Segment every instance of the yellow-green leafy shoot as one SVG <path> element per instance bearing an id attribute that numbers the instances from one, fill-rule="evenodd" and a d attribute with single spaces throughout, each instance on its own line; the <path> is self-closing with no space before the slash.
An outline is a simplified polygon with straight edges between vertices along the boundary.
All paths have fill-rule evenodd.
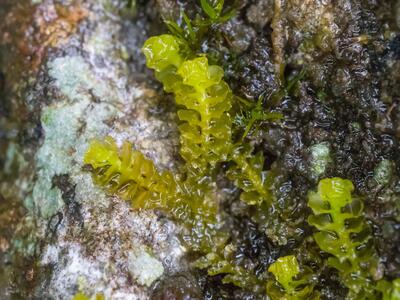
<path id="1" fill-rule="evenodd" d="M 295 256 L 289 255 L 290 256 L 281 257 L 268 268 L 268 271 L 272 273 L 275 277 L 279 284 L 283 287 L 286 292 L 290 293 L 290 294 L 294 292 L 296 287 L 293 283 L 294 283 L 293 278 L 299 274 L 300 270 L 298 262 Z"/>
<path id="2" fill-rule="evenodd" d="M 150 209 L 154 208 L 165 209 L 168 207 L 169 201 L 176 193 L 176 183 L 171 173 L 167 172 L 159 173 L 152 161 L 148 159 L 140 152 L 133 149 L 131 143 L 125 142 L 120 150 L 114 141 L 110 136 L 103 141 L 95 140 L 91 142 L 90 146 L 84 157 L 84 163 L 93 167 L 93 177 L 95 182 L 106 188 L 107 192 L 119 195 L 122 199 L 131 201 L 133 207 Z"/>
<path id="3" fill-rule="evenodd" d="M 267 293 L 270 298 L 274 300 L 304 300 L 319 299 L 319 293 L 313 291 L 314 286 L 312 283 L 312 274 L 310 269 L 305 267 L 305 271 L 301 272 L 299 264 L 295 256 L 291 255 L 282 257 L 268 267 L 268 271 L 274 275 L 276 282 L 270 280 L 267 284 Z"/>
<path id="4" fill-rule="evenodd" d="M 381 292 L 382 298 L 382 300 L 400 300 L 400 278 L 396 279 L 391 282 L 384 280 L 379 281 L 377 285 L 377 290 Z"/>
<path id="5" fill-rule="evenodd" d="M 374 299 L 374 290 L 373 281 L 378 265 L 378 258 L 373 245 L 372 233 L 370 227 L 363 217 L 363 203 L 359 198 L 351 196 L 354 189 L 354 187 L 351 181 L 339 178 L 328 178 L 320 181 L 318 187 L 318 191 L 309 193 L 309 200 L 308 204 L 314 214 L 309 217 L 308 222 L 317 228 L 318 232 L 314 234 L 314 238 L 319 247 L 324 251 L 332 255 L 328 260 L 329 265 L 337 269 L 344 283 L 349 289 L 349 297 L 356 299 Z"/>
<path id="6" fill-rule="evenodd" d="M 209 65 L 208 59 L 203 55 L 192 59 L 185 58 L 181 52 L 179 39 L 171 35 L 162 35 L 153 37 L 146 41 L 143 50 L 146 57 L 148 67 L 154 69 L 157 79 L 163 83 L 165 91 L 174 93 L 176 102 L 179 106 L 178 115 L 181 123 L 179 127 L 181 144 L 181 155 L 186 162 L 189 172 L 201 177 L 210 174 L 218 162 L 227 160 L 231 150 L 231 127 L 232 122 L 229 113 L 231 106 L 232 93 L 229 87 L 223 79 L 224 71 L 219 66 Z"/>
<path id="7" fill-rule="evenodd" d="M 84 294 L 80 292 L 78 293 L 74 296 L 72 300 L 103 300 L 105 299 L 103 295 L 101 294 L 96 294 L 95 296 L 91 297 L 89 297 Z"/>

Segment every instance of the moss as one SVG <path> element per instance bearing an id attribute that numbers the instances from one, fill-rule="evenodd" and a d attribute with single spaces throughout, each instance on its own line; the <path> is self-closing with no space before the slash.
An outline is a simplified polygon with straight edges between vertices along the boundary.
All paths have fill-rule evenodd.
<path id="1" fill-rule="evenodd" d="M 225 8 L 225 0 L 215 0 L 211 1 L 207 0 L 200 0 L 201 13 L 197 15 L 195 19 L 191 20 L 188 16 L 185 11 L 181 10 L 179 21 L 171 20 L 166 20 L 166 24 L 170 32 L 184 43 L 184 52 L 187 54 L 197 53 L 199 49 L 209 33 L 211 31 L 218 25 L 224 23 L 233 17 L 236 13 L 235 9 L 231 8 Z"/>
<path id="2" fill-rule="evenodd" d="M 116 146 L 115 141 L 109 137 L 102 141 L 92 141 L 84 159 L 84 163 L 91 165 L 94 169 L 94 178 L 99 185 L 106 186 L 108 191 L 113 194 L 117 194 L 123 199 L 131 201 L 132 206 L 145 208 L 168 207 L 171 197 L 175 195 L 177 188 L 176 183 L 172 176 L 168 171 L 160 175 L 151 161 L 145 158 L 143 154 L 137 151 L 133 151 L 132 146 L 127 142 L 122 146 L 121 150 Z"/>
<path id="3" fill-rule="evenodd" d="M 258 278 L 251 269 L 241 266 L 235 262 L 233 256 L 235 252 L 235 248 L 231 244 L 226 246 L 223 250 L 218 253 L 209 253 L 201 258 L 195 262 L 194 266 L 201 269 L 206 269 L 208 274 L 211 276 L 223 275 L 222 283 L 227 284 L 232 284 L 238 287 L 249 290 L 253 289 L 254 292 L 257 292 L 263 285 L 262 279 Z"/>
<path id="4" fill-rule="evenodd" d="M 91 299 L 82 293 L 77 293 L 73 298 L 72 300 L 88 300 Z"/>
<path id="5" fill-rule="evenodd" d="M 147 59 L 147 66 L 155 70 L 156 76 L 164 85 L 164 89 L 175 94 L 176 103 L 182 107 L 178 112 L 178 116 L 182 123 L 179 127 L 180 132 L 181 148 L 180 153 L 187 163 L 190 172 L 202 176 L 207 176 L 217 163 L 227 160 L 231 150 L 231 127 L 232 121 L 228 113 L 231 107 L 232 92 L 229 87 L 222 79 L 224 72 L 219 66 L 209 65 L 207 58 L 203 56 L 192 59 L 185 59 L 181 51 L 180 40 L 171 35 L 163 35 L 150 38 L 144 45 L 143 50 Z"/>
<path id="6" fill-rule="evenodd" d="M 169 172 L 159 173 L 153 163 L 140 152 L 133 149 L 131 144 L 124 142 L 122 148 L 118 148 L 113 139 L 109 137 L 102 141 L 93 140 L 84 158 L 84 163 L 92 167 L 94 181 L 105 188 L 108 193 L 117 195 L 131 203 L 132 207 L 139 209 L 157 209 L 163 211 L 182 224 L 187 228 L 187 234 L 183 236 L 183 241 L 188 244 L 192 249 L 206 252 L 218 246 L 217 239 L 222 234 L 218 232 L 217 211 L 217 203 L 207 195 L 207 187 L 193 179 L 183 181 Z"/>
<path id="7" fill-rule="evenodd" d="M 224 72 L 220 67 L 209 64 L 207 58 L 201 55 L 193 58 L 188 58 L 182 48 L 181 40 L 171 35 L 162 35 L 148 39 L 143 48 L 148 66 L 154 69 L 156 77 L 162 82 L 166 91 L 174 93 L 176 102 L 180 108 L 177 113 L 181 123 L 179 127 L 181 144 L 180 153 L 186 164 L 179 176 L 167 172 L 159 173 L 152 162 L 125 142 L 120 150 L 113 140 L 108 138 L 104 141 L 93 141 L 85 156 L 84 163 L 92 167 L 95 182 L 104 187 L 107 191 L 131 202 L 134 208 L 157 209 L 163 211 L 182 224 L 187 229 L 181 239 L 193 250 L 205 255 L 197 264 L 209 265 L 209 275 L 226 274 L 224 281 L 243 287 L 243 277 L 252 287 L 261 281 L 251 271 L 237 265 L 232 261 L 226 261 L 221 251 L 224 251 L 229 234 L 226 230 L 221 230 L 219 204 L 214 194 L 214 181 L 222 163 L 229 163 L 227 175 L 242 191 L 241 199 L 250 205 L 271 204 L 271 200 L 269 173 L 264 171 L 264 158 L 261 152 L 254 155 L 254 149 L 250 144 L 234 141 L 232 134 L 232 122 L 231 111 L 233 94 L 227 83 L 223 80 Z"/>
<path id="8" fill-rule="evenodd" d="M 232 165 L 228 170 L 227 174 L 228 178 L 234 181 L 235 185 L 243 190 L 241 194 L 241 200 L 250 205 L 259 205 L 265 202 L 271 205 L 272 197 L 270 190 L 272 176 L 271 172 L 264 171 L 264 157 L 261 151 L 253 155 L 254 149 L 248 144 L 239 145 L 234 148 L 232 156 Z"/>
<path id="9" fill-rule="evenodd" d="M 391 282 L 386 281 L 382 280 L 378 283 L 377 288 L 382 294 L 382 300 L 396 300 L 400 299 L 400 279 L 396 279 Z"/>
<path id="10" fill-rule="evenodd" d="M 352 196 L 354 187 L 351 181 L 338 178 L 322 179 L 318 186 L 318 191 L 309 193 L 309 200 L 308 204 L 311 208 L 314 214 L 308 218 L 308 222 L 319 230 L 314 236 L 315 241 L 322 250 L 332 255 L 328 260 L 328 264 L 338 270 L 343 282 L 349 290 L 348 299 L 375 299 L 375 288 L 373 283 L 373 279 L 377 271 L 379 260 L 373 244 L 372 233 L 371 229 L 363 216 L 363 203 L 361 199 Z"/>
<path id="11" fill-rule="evenodd" d="M 280 258 L 269 267 L 268 271 L 274 274 L 277 281 L 283 288 L 287 293 L 293 293 L 296 287 L 293 284 L 293 277 L 297 276 L 300 272 L 300 269 L 296 257 L 292 256 L 286 256 Z"/>
<path id="12" fill-rule="evenodd" d="M 84 160 L 94 168 L 94 177 L 109 193 L 116 194 L 130 201 L 135 208 L 160 209 L 182 224 L 186 230 L 182 237 L 194 257 L 201 257 L 192 265 L 207 270 L 208 274 L 226 286 L 233 285 L 258 296 L 268 294 L 271 299 L 311 299 L 319 297 L 319 293 L 313 290 L 318 274 L 326 271 L 324 258 L 328 254 L 328 265 L 337 269 L 342 283 L 349 289 L 348 299 L 366 299 L 380 296 L 375 281 L 379 276 L 379 260 L 374 248 L 371 229 L 363 216 L 363 202 L 351 195 L 354 188 L 351 182 L 338 178 L 321 180 L 318 192 L 310 193 L 309 204 L 314 214 L 308 220 L 319 231 L 313 235 L 316 243 L 310 242 L 315 248 L 319 247 L 325 252 L 321 255 L 316 251 L 311 255 L 315 260 L 313 271 L 293 256 L 283 256 L 269 267 L 276 280 L 268 280 L 270 276 L 266 270 L 271 261 L 258 265 L 259 258 L 245 260 L 249 255 L 235 243 L 234 233 L 230 232 L 230 219 L 221 221 L 221 204 L 214 193 L 218 176 L 225 175 L 240 192 L 244 204 L 243 214 L 262 215 L 256 221 L 269 219 L 269 228 L 262 229 L 276 238 L 283 253 L 292 253 L 293 247 L 297 254 L 307 246 L 295 244 L 310 234 L 310 228 L 303 222 L 307 215 L 305 196 L 309 183 L 304 178 L 316 179 L 324 175 L 334 156 L 339 162 L 337 146 L 348 142 L 335 142 L 323 131 L 313 129 L 321 127 L 319 123 L 309 122 L 308 116 L 315 117 L 311 109 L 321 110 L 319 118 L 331 122 L 329 116 L 314 97 L 311 86 L 299 84 L 294 96 L 289 94 L 290 89 L 303 77 L 304 72 L 300 72 L 296 79 L 288 81 L 283 78 L 283 49 L 277 48 L 276 73 L 287 86 L 270 98 L 268 105 L 285 105 L 292 122 L 299 116 L 311 125 L 286 123 L 295 134 L 276 134 L 280 141 L 296 144 L 287 153 L 285 148 L 272 149 L 279 155 L 286 156 L 278 166 L 291 168 L 292 173 L 274 169 L 268 170 L 270 163 L 263 155 L 270 150 L 267 146 L 264 153 L 248 141 L 256 139 L 250 135 L 260 127 L 255 122 L 265 122 L 270 117 L 263 107 L 263 99 L 255 105 L 250 105 L 242 111 L 237 105 L 235 96 L 225 79 L 225 71 L 204 54 L 199 54 L 199 44 L 205 28 L 210 28 L 210 23 L 195 23 L 183 12 L 180 22 L 167 22 L 171 33 L 150 38 L 143 47 L 148 67 L 154 70 L 156 78 L 163 84 L 165 92 L 173 94 L 178 110 L 181 149 L 180 153 L 185 163 L 179 174 L 159 173 L 150 161 L 130 146 L 124 146 L 120 150 L 114 145 L 100 156 L 102 142 L 93 143 L 89 151 L 91 159 Z M 302 50 L 313 51 L 318 49 L 324 52 L 329 50 L 332 39 L 328 31 L 322 31 Z M 309 152 L 301 153 L 302 144 L 311 142 L 315 143 L 310 150 L 312 176 L 308 177 L 305 170 L 307 166 L 300 165 Z M 202 1 L 203 9 L 213 23 L 222 8 L 206 6 L 212 2 Z M 387 165 L 383 164 L 376 172 L 376 180 L 384 185 L 389 178 Z M 295 128 L 303 125 L 311 131 L 306 137 L 298 135 Z M 329 105 L 331 93 L 322 89 L 323 103 Z M 355 136 L 358 123 L 345 119 L 346 125 L 351 124 Z M 279 15 L 275 28 L 284 30 Z M 301 107 L 292 104 L 301 95 Z M 137 163 L 130 161 L 129 156 L 138 158 Z M 289 195 L 288 190 L 294 193 L 301 191 L 300 195 Z M 287 274 L 280 274 L 278 270 L 288 270 Z M 275 181 L 276 172 L 282 177 Z M 151 168 L 151 176 L 144 173 Z M 339 133 L 337 138 L 348 137 Z M 317 131 L 322 135 L 314 139 Z M 280 199 L 276 199 L 279 193 L 283 195 Z"/>
<path id="13" fill-rule="evenodd" d="M 242 199 L 249 204 L 256 204 L 270 199 L 267 183 L 267 177 L 263 169 L 263 154 L 259 153 L 253 157 L 253 148 L 249 145 L 239 143 L 237 146 L 232 138 L 232 118 L 230 112 L 232 105 L 232 91 L 223 79 L 224 72 L 220 67 L 208 64 L 208 60 L 203 55 L 193 59 L 188 59 L 182 54 L 181 41 L 170 34 L 150 38 L 144 45 L 143 50 L 147 59 L 147 65 L 155 70 L 156 76 L 164 85 L 164 89 L 175 94 L 176 103 L 185 109 L 178 110 L 178 116 L 182 123 L 179 127 L 181 139 L 181 156 L 185 159 L 188 170 L 188 176 L 196 175 L 200 181 L 204 177 L 210 176 L 218 163 L 232 161 L 232 166 L 228 172 L 228 177 L 236 183 L 239 188 L 243 189 Z"/>
<path id="14" fill-rule="evenodd" d="M 280 258 L 272 264 L 270 266 L 268 270 L 270 272 L 274 275 L 276 281 L 268 281 L 267 286 L 267 295 L 273 300 L 283 299 L 281 300 L 319 299 L 320 297 L 318 292 L 314 292 L 314 285 L 312 282 L 312 272 L 307 268 L 301 272 L 299 264 L 295 256 L 289 255 Z"/>
<path id="15" fill-rule="evenodd" d="M 220 275 L 224 277 L 223 282 L 246 288 L 258 287 L 261 294 L 264 293 L 264 276 L 258 277 L 252 268 L 241 266 L 229 255 L 231 247 L 227 242 L 230 235 L 220 217 L 221 213 L 219 201 L 215 196 L 215 182 L 223 162 L 228 166 L 226 175 L 242 192 L 241 198 L 245 203 L 256 206 L 262 204 L 271 205 L 272 199 L 269 189 L 271 182 L 269 173 L 264 170 L 264 157 L 262 151 L 255 154 L 254 148 L 248 143 L 242 140 L 236 141 L 233 135 L 232 109 L 234 96 L 229 86 L 224 80 L 224 71 L 221 67 L 210 64 L 206 56 L 187 52 L 187 41 L 181 36 L 165 34 L 148 39 L 143 48 L 148 67 L 154 69 L 156 78 L 162 82 L 165 91 L 174 94 L 178 109 L 177 114 L 180 121 L 180 153 L 186 164 L 179 175 L 166 171 L 160 174 L 152 162 L 126 142 L 119 149 L 111 138 L 107 138 L 103 141 L 93 141 L 85 154 L 84 163 L 92 167 L 94 180 L 110 194 L 115 194 L 130 202 L 135 209 L 160 209 L 185 227 L 182 240 L 192 252 L 199 252 L 201 258 L 194 264 L 200 268 L 207 268 L 210 276 Z M 257 111 L 263 121 L 276 118 L 268 115 L 259 104 Z M 244 137 L 249 133 L 245 126 L 241 129 Z M 208 11 L 209 17 L 215 21 L 212 12 Z"/>

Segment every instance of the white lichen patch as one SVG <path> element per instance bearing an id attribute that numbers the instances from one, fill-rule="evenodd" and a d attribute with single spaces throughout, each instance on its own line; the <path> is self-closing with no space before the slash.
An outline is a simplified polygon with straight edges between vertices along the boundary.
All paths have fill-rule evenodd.
<path id="1" fill-rule="evenodd" d="M 329 34 L 334 35 L 338 33 L 338 27 L 335 23 L 334 8 L 334 4 L 328 1 L 300 0 L 293 0 L 288 3 L 288 8 L 287 12 L 288 16 L 296 25 L 299 30 L 296 33 L 296 35 L 312 35 L 325 30 L 329 31 Z M 308 22 L 304 22 L 305 19 Z"/>
<path id="2" fill-rule="evenodd" d="M 72 226 L 68 218 L 59 226 L 57 243 L 46 247 L 42 256 L 41 264 L 54 266 L 54 271 L 50 283 L 49 295 L 57 299 L 66 299 L 78 286 L 89 295 L 101 292 L 108 299 L 148 299 L 146 287 L 148 287 L 164 273 L 164 269 L 170 268 L 170 264 L 176 266 L 183 253 L 174 236 L 174 225 L 170 222 L 161 222 L 157 220 L 152 212 L 132 213 L 128 204 L 116 198 L 108 199 L 108 207 L 93 208 L 85 206 L 82 211 L 84 219 L 84 234 Z M 168 257 L 170 263 L 165 265 L 163 257 Z M 130 278 L 134 278 L 136 284 L 132 284 Z M 152 245 L 150 248 L 144 245 Z M 70 237 L 77 234 L 75 238 Z"/>
<path id="3" fill-rule="evenodd" d="M 384 159 L 377 165 L 374 171 L 374 178 L 378 184 L 385 185 L 387 185 L 390 181 L 393 175 L 395 166 L 393 162 L 389 160 L 385 159 Z"/>
<path id="4" fill-rule="evenodd" d="M 74 56 L 70 57 L 59 57 L 49 64 L 49 75 L 56 80 L 55 84 L 61 91 L 65 95 L 71 100 L 75 100 L 79 101 L 82 100 L 82 93 L 89 91 L 100 97 L 106 95 L 108 91 L 106 86 L 98 83 L 100 83 L 91 71 L 88 64 L 86 62 L 81 56 Z"/>
<path id="5" fill-rule="evenodd" d="M 157 279 L 163 275 L 164 269 L 162 263 L 158 260 L 152 256 L 146 251 L 142 249 L 138 249 L 130 253 L 129 258 L 129 270 L 138 283 L 149 287 Z"/>
<path id="6" fill-rule="evenodd" d="M 58 246 L 50 246 L 46 248 L 42 257 L 42 264 L 51 264 L 56 266 L 57 277 L 53 277 L 53 280 L 48 291 L 48 295 L 57 295 L 61 299 L 69 299 L 71 293 L 74 293 L 74 291 L 79 284 L 83 286 L 92 286 L 92 290 L 98 290 L 102 287 L 97 283 L 101 282 L 103 274 L 103 266 L 98 262 L 89 259 L 82 254 L 82 247 L 78 244 L 69 244 L 68 248 L 64 248 L 62 244 Z M 61 253 L 61 249 L 66 250 L 66 253 Z"/>
<path id="7" fill-rule="evenodd" d="M 332 161 L 330 151 L 330 147 L 328 143 L 323 142 L 315 145 L 311 147 L 310 151 L 311 153 L 311 169 L 313 176 L 317 178 L 325 173 L 326 169 L 328 166 Z"/>

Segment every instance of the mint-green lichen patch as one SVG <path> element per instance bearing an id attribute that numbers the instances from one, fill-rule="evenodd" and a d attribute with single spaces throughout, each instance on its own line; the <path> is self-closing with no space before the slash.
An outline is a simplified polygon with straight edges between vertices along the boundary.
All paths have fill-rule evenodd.
<path id="1" fill-rule="evenodd" d="M 50 76 L 55 80 L 55 85 L 67 100 L 50 105 L 44 108 L 41 115 L 41 122 L 44 133 L 44 141 L 36 156 L 37 165 L 39 176 L 34 186 L 32 195 L 25 200 L 25 206 L 29 209 L 33 209 L 37 214 L 46 219 L 52 216 L 63 207 L 61 192 L 52 183 L 53 176 L 64 174 L 81 177 L 81 161 L 82 153 L 86 147 L 87 140 L 97 135 L 106 134 L 110 127 L 104 122 L 117 114 L 117 109 L 108 103 L 99 103 L 95 106 L 91 105 L 93 96 L 103 99 L 110 99 L 109 94 L 115 91 L 104 82 L 96 78 L 87 63 L 79 56 L 58 58 L 48 63 Z"/>
<path id="2" fill-rule="evenodd" d="M 76 142 L 77 137 L 76 133 L 80 126 L 79 117 L 83 112 L 79 109 L 83 104 L 76 104 L 72 106 L 50 107 L 46 108 L 42 113 L 42 125 L 45 135 L 44 143 L 37 153 L 36 157 L 39 174 L 38 178 L 33 189 L 32 197 L 26 203 L 27 208 L 34 208 L 37 213 L 42 217 L 49 218 L 62 208 L 63 204 L 61 193 L 57 188 L 53 187 L 52 180 L 53 176 L 70 172 L 73 161 L 74 146 Z"/>
<path id="3" fill-rule="evenodd" d="M 74 56 L 70 57 L 63 57 L 57 58 L 49 64 L 49 75 L 55 79 L 57 79 L 55 85 L 59 88 L 61 92 L 71 100 L 81 100 L 82 92 L 92 91 L 94 95 L 100 97 L 107 94 L 107 86 L 99 83 L 91 71 L 89 66 L 81 56 Z"/>
<path id="4" fill-rule="evenodd" d="M 4 163 L 0 166 L 0 193 L 4 199 L 24 199 L 26 195 L 26 192 L 30 190 L 31 185 L 29 176 L 21 176 L 21 174 L 26 174 L 27 170 L 31 170 L 31 166 L 29 162 L 25 159 L 24 154 L 24 150 L 21 146 L 14 142 L 9 142 L 7 144 L 3 160 Z"/>
<path id="5" fill-rule="evenodd" d="M 77 137 L 77 132 L 81 125 L 80 118 L 83 117 L 83 113 L 82 108 L 88 105 L 88 102 L 82 102 L 71 106 L 49 107 L 42 112 L 42 124 L 45 134 L 45 141 L 38 153 L 38 160 L 39 166 L 54 174 L 60 174 L 67 171 L 71 165 L 75 145 Z"/>
<path id="6" fill-rule="evenodd" d="M 32 218 L 32 224 L 24 222 L 18 229 L 19 236 L 10 242 L 10 249 L 23 257 L 34 255 L 34 279 L 46 279 L 45 287 L 38 281 L 30 281 L 28 293 L 42 298 L 61 299 L 72 299 L 81 277 L 87 282 L 82 291 L 91 296 L 98 291 L 103 291 L 107 299 L 146 299 L 148 285 L 163 273 L 163 267 L 159 260 L 167 260 L 168 268 L 177 269 L 184 251 L 175 235 L 176 228 L 172 222 L 161 220 L 152 212 L 134 212 L 124 203 L 113 197 L 109 197 L 92 183 L 90 174 L 83 171 L 83 157 L 88 145 L 86 141 L 110 135 L 118 142 L 128 139 L 141 149 L 147 149 L 146 154 L 165 165 L 173 165 L 171 150 L 179 141 L 172 133 L 175 127 L 174 114 L 170 112 L 160 114 L 156 108 L 160 95 L 145 82 L 137 79 L 138 71 L 132 69 L 132 62 L 126 63 L 131 54 L 131 48 L 136 48 L 135 65 L 144 63 L 142 58 L 138 58 L 140 50 L 137 46 L 146 35 L 145 24 L 134 25 L 112 13 L 106 12 L 102 6 L 107 0 L 91 1 L 82 8 L 88 15 L 87 22 L 81 23 L 78 31 L 60 44 L 59 51 L 50 55 L 45 51 L 40 57 L 41 76 L 32 78 L 18 101 L 10 100 L 13 113 L 16 106 L 25 103 L 24 117 L 15 124 L 17 128 L 5 137 L 21 145 L 5 149 L 7 145 L 2 145 L 2 151 L 8 154 L 6 167 L 26 182 L 29 197 L 23 196 L 28 212 L 26 218 Z M 63 24 L 75 16 L 69 14 L 73 4 L 58 5 L 34 0 L 41 4 L 37 17 L 40 21 L 44 12 L 58 13 L 50 20 L 58 33 L 59 20 Z M 128 254 L 149 246 L 148 253 L 134 256 L 136 281 L 128 271 Z M 20 155 L 28 160 L 21 172 L 15 167 Z M 28 129 L 29 140 L 16 138 L 20 128 Z M 64 56 L 78 45 L 83 55 Z M 25 270 L 31 271 L 30 266 L 15 269 L 25 280 Z M 120 1 L 107 1 L 119 9 L 124 4 Z M 40 122 L 40 140 L 36 139 L 36 124 Z M 139 40 L 131 42 L 132 30 L 136 32 Z M 171 239 L 178 245 L 170 251 Z M 129 28 L 127 33 L 121 34 L 122 28 Z M 130 35 L 128 46 L 124 35 Z M 7 171 L 6 180 L 12 179 Z M 1 196 L 8 196 L 0 190 Z M 16 285 L 18 290 L 25 287 Z M 52 38 L 59 39 L 56 33 Z M 40 271 L 36 272 L 36 265 Z"/>
<path id="7" fill-rule="evenodd" d="M 4 162 L 3 172 L 8 175 L 11 175 L 18 171 L 19 167 L 23 162 L 24 164 L 24 159 L 22 155 L 18 146 L 14 143 L 10 143 L 8 146 L 6 153 L 5 164 Z"/>
<path id="8" fill-rule="evenodd" d="M 54 188 L 52 184 L 52 179 L 44 171 L 40 172 L 41 178 L 39 178 L 35 184 L 33 191 L 32 196 L 27 198 L 25 202 L 25 207 L 30 210 L 34 210 L 38 215 L 46 219 L 50 218 L 58 211 L 63 207 L 62 193 L 58 188 Z"/>
<path id="9" fill-rule="evenodd" d="M 393 175 L 394 169 L 394 165 L 392 161 L 385 159 L 380 162 L 376 167 L 374 171 L 374 178 L 378 184 L 383 185 L 387 185 L 390 181 Z"/>
<path id="10" fill-rule="evenodd" d="M 332 162 L 329 143 L 325 142 L 314 145 L 314 146 L 311 147 L 310 152 L 311 150 L 311 170 L 314 176 L 314 177 L 318 177 L 324 174 L 328 165 Z"/>

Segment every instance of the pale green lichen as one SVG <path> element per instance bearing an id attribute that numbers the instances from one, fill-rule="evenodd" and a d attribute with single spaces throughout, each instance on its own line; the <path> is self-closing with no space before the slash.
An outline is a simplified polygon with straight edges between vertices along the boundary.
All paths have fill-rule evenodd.
<path id="1" fill-rule="evenodd" d="M 64 205 L 62 198 L 62 192 L 57 188 L 53 186 L 52 181 L 52 177 L 48 176 L 44 171 L 39 171 L 40 178 L 36 181 L 33 189 L 32 196 L 27 198 L 24 203 L 26 208 L 37 213 L 41 217 L 45 219 L 49 219 L 59 211 Z"/>
<path id="2" fill-rule="evenodd" d="M 314 176 L 317 178 L 325 173 L 326 169 L 328 166 L 332 161 L 329 144 L 325 142 L 314 145 L 310 148 L 311 156 L 311 170 Z"/>
<path id="3" fill-rule="evenodd" d="M 383 185 L 387 185 L 390 181 L 393 175 L 394 171 L 394 165 L 392 161 L 385 159 L 380 162 L 376 167 L 374 171 L 374 178 L 378 184 Z"/>
<path id="4" fill-rule="evenodd" d="M 78 163 L 82 160 L 82 153 L 86 147 L 86 141 L 93 134 L 103 134 L 108 127 L 103 121 L 115 115 L 117 110 L 107 103 L 98 105 L 94 108 L 90 107 L 92 95 L 86 92 L 90 89 L 97 97 L 106 98 L 109 92 L 103 83 L 95 78 L 88 65 L 80 56 L 58 58 L 53 61 L 49 62 L 49 73 L 55 80 L 55 84 L 66 97 L 66 101 L 45 107 L 42 112 L 41 120 L 44 133 L 44 141 L 36 155 L 37 165 L 39 176 L 33 188 L 32 195 L 26 198 L 25 206 L 31 210 L 35 210 L 42 218 L 49 218 L 63 207 L 61 192 L 52 182 L 54 176 L 64 174 L 80 174 L 81 170 Z M 79 132 L 85 126 L 85 135 Z"/>
<path id="5" fill-rule="evenodd" d="M 129 254 L 129 263 L 128 267 L 130 272 L 140 285 L 144 285 L 149 287 L 156 280 L 163 275 L 164 271 L 163 264 L 157 259 L 146 251 L 142 249 L 137 249 L 139 250 L 133 252 Z"/>
<path id="6" fill-rule="evenodd" d="M 103 94 L 105 86 L 95 86 L 93 76 L 89 66 L 81 56 L 75 56 L 73 57 L 60 57 L 49 63 L 49 75 L 56 80 L 55 85 L 59 88 L 62 93 L 72 100 L 81 100 L 82 91 L 94 88 L 94 92 L 97 94 Z"/>
<path id="7" fill-rule="evenodd" d="M 84 108 L 89 104 L 84 102 L 58 107 L 47 107 L 42 113 L 42 126 L 44 131 L 45 137 L 43 144 L 36 154 L 37 166 L 40 175 L 33 189 L 32 196 L 27 199 L 26 207 L 35 207 L 38 211 L 39 215 L 45 218 L 49 218 L 62 208 L 63 204 L 60 191 L 52 184 L 52 176 L 68 173 L 73 169 L 73 155 L 71 155 L 74 151 L 77 139 L 77 132 L 80 126 L 80 118 L 83 114 Z"/>
<path id="8" fill-rule="evenodd" d="M 125 110 L 126 104 L 136 100 L 143 102 L 147 101 L 144 90 L 133 87 L 126 89 L 124 83 L 126 78 L 111 79 L 94 68 L 83 57 L 77 56 L 70 57 L 66 56 L 49 62 L 48 66 L 55 86 L 59 88 L 59 93 L 54 95 L 54 101 L 43 107 L 41 119 L 43 130 L 43 140 L 35 157 L 38 176 L 34 185 L 32 195 L 27 198 L 27 206 L 31 214 L 36 214 L 39 220 L 50 219 L 64 208 L 63 191 L 53 185 L 54 178 L 60 175 L 66 175 L 70 184 L 74 189 L 74 203 L 80 209 L 72 212 L 68 210 L 64 211 L 63 222 L 68 218 L 79 221 L 84 220 L 85 227 L 84 236 L 79 236 L 79 244 L 85 246 L 85 242 L 98 234 L 102 234 L 102 229 L 92 225 L 103 222 L 106 215 L 105 209 L 109 204 L 109 199 L 92 181 L 89 174 L 82 170 L 84 152 L 88 146 L 88 141 L 95 136 L 104 136 L 109 133 L 121 139 L 117 124 L 112 127 L 109 121 L 128 114 Z M 119 261 L 110 263 L 111 270 L 105 270 L 98 260 L 110 260 L 109 251 L 112 246 L 110 241 L 104 241 L 105 254 L 100 258 L 87 257 L 83 252 L 70 253 L 70 249 L 76 250 L 76 241 L 65 240 L 62 232 L 58 238 L 57 251 L 51 251 L 49 244 L 43 249 L 40 264 L 46 266 L 50 264 L 59 266 L 51 278 L 46 293 L 66 300 L 78 277 L 85 277 L 90 285 L 84 291 L 104 290 L 110 278 L 134 277 L 128 273 L 117 273 L 120 267 L 128 268 L 130 260 L 116 251 L 112 258 Z M 149 213 L 144 214 L 132 213 L 121 208 L 120 214 L 125 214 L 129 217 L 114 221 L 115 230 L 131 230 L 154 222 L 154 226 L 161 226 L 156 220 L 156 215 Z M 156 273 L 148 277 L 151 268 L 142 264 L 134 273 L 146 285 L 160 274 L 160 264 L 157 265 Z M 155 140 L 154 128 L 165 124 L 160 121 L 145 131 L 140 133 L 136 124 L 124 126 L 137 133 L 135 137 L 144 144 L 148 138 L 144 135 L 153 133 Z M 128 239 L 122 243 L 132 252 L 143 246 L 144 237 L 140 236 L 133 240 Z M 123 286 L 116 291 L 106 290 L 107 296 L 119 293 L 130 296 L 132 292 L 130 282 L 129 287 Z M 148 231 L 158 241 L 162 239 L 153 228 Z M 138 118 L 138 122 L 153 122 L 145 115 Z M 68 266 L 62 266 L 57 257 L 60 253 Z M 136 283 L 137 293 L 142 293 L 145 288 L 140 288 Z M 157 254 L 165 250 L 166 247 L 157 249 Z M 170 255 L 175 259 L 180 253 Z M 144 277 L 140 277 L 143 270 Z"/>

